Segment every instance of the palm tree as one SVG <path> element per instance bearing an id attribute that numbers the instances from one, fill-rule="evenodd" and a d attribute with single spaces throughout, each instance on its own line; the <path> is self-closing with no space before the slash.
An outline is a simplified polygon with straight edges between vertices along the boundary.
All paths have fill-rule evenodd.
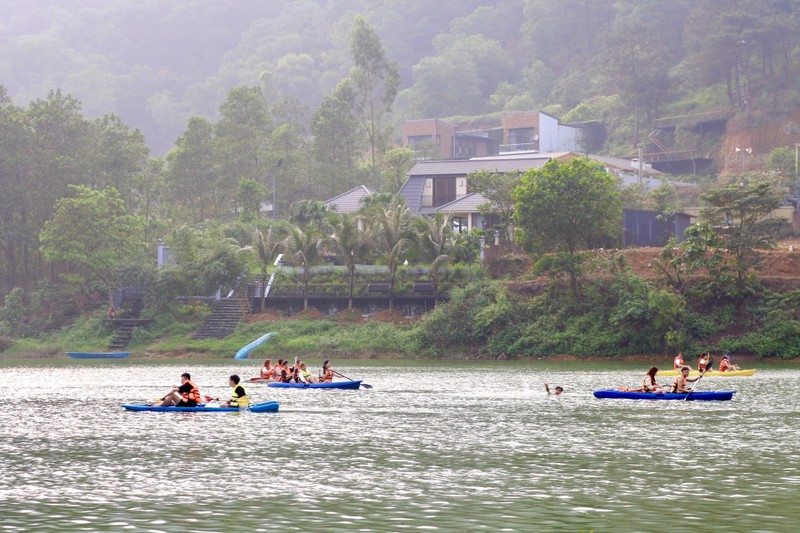
<path id="1" fill-rule="evenodd" d="M 411 211 L 404 203 L 396 203 L 385 207 L 377 207 L 369 212 L 372 216 L 377 239 L 380 243 L 389 272 L 389 286 L 390 310 L 394 310 L 394 288 L 397 270 L 405 258 L 412 242 L 410 238 Z"/>
<path id="2" fill-rule="evenodd" d="M 289 244 L 292 251 L 295 262 L 303 268 L 302 279 L 304 286 L 304 310 L 308 310 L 308 287 L 311 275 L 310 268 L 314 265 L 318 263 L 321 258 L 321 239 L 314 229 L 310 228 L 306 232 L 298 228 L 293 228 L 289 240 Z"/>
<path id="3" fill-rule="evenodd" d="M 352 310 L 354 284 L 356 268 L 356 263 L 363 258 L 369 248 L 370 240 L 366 232 L 361 230 L 359 224 L 359 220 L 352 216 L 347 214 L 343 214 L 334 225 L 334 232 L 330 237 L 330 241 L 335 251 L 336 255 L 343 260 L 347 269 L 349 277 L 348 309 Z"/>
<path id="4" fill-rule="evenodd" d="M 256 230 L 253 235 L 253 243 L 261 268 L 260 299 L 260 310 L 263 314 L 265 310 L 266 287 L 267 277 L 267 269 L 281 248 L 284 246 L 285 242 L 278 240 L 273 231 L 271 226 L 265 235 L 261 230 Z"/>
<path id="5" fill-rule="evenodd" d="M 449 262 L 449 255 L 454 246 L 456 238 L 452 228 L 452 219 L 450 215 L 445 215 L 441 212 L 437 212 L 433 217 L 421 217 L 415 221 L 415 229 L 420 247 L 432 261 L 429 273 L 433 287 L 435 304 L 439 299 L 439 277 L 441 270 Z"/>

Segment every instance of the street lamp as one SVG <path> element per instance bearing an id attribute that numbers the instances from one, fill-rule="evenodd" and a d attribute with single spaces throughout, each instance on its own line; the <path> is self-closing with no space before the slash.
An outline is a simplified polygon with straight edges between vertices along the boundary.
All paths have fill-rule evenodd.
<path id="1" fill-rule="evenodd" d="M 484 256 L 485 240 L 486 242 L 485 236 L 481 236 L 479 239 L 480 249 L 480 264 L 483 265 L 484 261 Z"/>

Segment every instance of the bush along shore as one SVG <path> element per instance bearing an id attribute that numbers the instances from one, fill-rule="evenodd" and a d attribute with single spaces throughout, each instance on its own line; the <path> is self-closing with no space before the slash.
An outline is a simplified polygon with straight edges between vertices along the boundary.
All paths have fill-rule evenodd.
<path id="1" fill-rule="evenodd" d="M 425 315 L 411 319 L 386 311 L 367 317 L 357 312 L 343 311 L 329 318 L 311 309 L 290 319 L 273 313 L 252 316 L 225 339 L 191 340 L 190 333 L 201 324 L 207 311 L 203 305 L 183 305 L 155 316 L 152 326 L 136 329 L 128 349 L 136 357 L 232 357 L 240 347 L 269 331 L 277 333 L 251 356 L 447 358 L 547 357 L 567 354 L 582 357 L 615 357 L 642 354 L 669 354 L 679 351 L 690 354 L 708 350 L 767 358 L 800 358 L 800 290 L 774 291 L 751 279 L 744 294 L 730 289 L 736 285 L 715 278 L 699 278 L 683 284 L 680 291 L 667 283 L 633 274 L 619 258 L 606 262 L 602 268 L 581 279 L 576 299 L 567 279 L 499 280 L 482 279 L 451 291 L 449 299 Z M 1 339 L 4 357 L 51 357 L 69 350 L 95 350 L 108 344 L 112 334 L 99 312 L 43 338 Z"/>

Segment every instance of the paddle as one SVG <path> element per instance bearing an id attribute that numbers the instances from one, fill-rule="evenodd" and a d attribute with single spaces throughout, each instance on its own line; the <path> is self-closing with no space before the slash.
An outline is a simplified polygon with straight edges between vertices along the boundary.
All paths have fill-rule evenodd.
<path id="1" fill-rule="evenodd" d="M 333 373 L 341 377 L 350 381 L 357 381 L 338 372 L 331 369 Z M 361 386 L 367 389 L 369 389 L 373 388 L 373 386 L 362 382 Z"/>

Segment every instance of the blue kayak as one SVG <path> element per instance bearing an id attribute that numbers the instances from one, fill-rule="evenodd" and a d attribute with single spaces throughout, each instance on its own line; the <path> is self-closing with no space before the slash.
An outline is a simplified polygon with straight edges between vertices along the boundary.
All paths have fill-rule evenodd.
<path id="1" fill-rule="evenodd" d="M 96 358 L 124 358 L 129 356 L 131 352 L 65 352 L 69 357 L 81 359 Z"/>
<path id="2" fill-rule="evenodd" d="M 710 401 L 722 401 L 731 400 L 735 391 L 701 391 L 689 393 L 656 393 L 625 391 L 610 389 L 608 390 L 599 390 L 594 392 L 594 396 L 598 398 L 613 399 L 663 400 Z"/>
<path id="3" fill-rule="evenodd" d="M 270 401 L 251 405 L 247 408 L 241 409 L 234 407 L 207 407 L 204 405 L 200 405 L 193 407 L 186 407 L 172 406 L 166 407 L 143 404 L 121 404 L 124 409 L 131 411 L 166 412 L 229 412 L 250 411 L 256 413 L 274 413 L 279 411 L 279 403 L 275 401 Z"/>
<path id="4" fill-rule="evenodd" d="M 268 382 L 268 387 L 281 388 L 315 389 L 359 389 L 359 388 L 363 380 L 356 380 L 354 381 L 326 382 L 320 383 L 311 383 L 309 384 L 297 383 Z"/>

